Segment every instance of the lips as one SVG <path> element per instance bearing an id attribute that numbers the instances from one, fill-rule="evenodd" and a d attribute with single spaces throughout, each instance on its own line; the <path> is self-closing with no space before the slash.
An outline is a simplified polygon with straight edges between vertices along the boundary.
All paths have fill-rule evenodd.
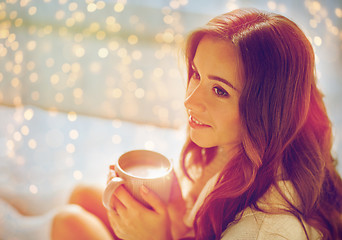
<path id="1" fill-rule="evenodd" d="M 203 123 L 191 115 L 189 113 L 189 125 L 193 128 L 197 128 L 210 127 L 210 126 Z"/>

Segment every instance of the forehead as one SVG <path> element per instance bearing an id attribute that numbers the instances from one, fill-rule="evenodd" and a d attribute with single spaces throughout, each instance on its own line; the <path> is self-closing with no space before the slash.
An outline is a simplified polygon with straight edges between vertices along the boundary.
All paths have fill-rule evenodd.
<path id="1" fill-rule="evenodd" d="M 237 47 L 232 44 L 229 40 L 223 40 L 209 36 L 204 36 L 200 41 L 195 54 L 193 61 L 195 66 L 201 74 L 201 70 L 204 74 L 215 75 L 224 78 L 232 82 L 236 86 L 241 89 L 240 73 L 241 73 L 240 59 Z"/>
<path id="2" fill-rule="evenodd" d="M 229 39 L 225 40 L 217 38 L 207 35 L 205 35 L 200 41 L 197 48 L 196 53 L 197 55 L 200 51 L 201 54 L 207 54 L 214 53 L 216 57 L 224 61 L 235 61 L 238 56 L 239 56 L 237 48 Z"/>

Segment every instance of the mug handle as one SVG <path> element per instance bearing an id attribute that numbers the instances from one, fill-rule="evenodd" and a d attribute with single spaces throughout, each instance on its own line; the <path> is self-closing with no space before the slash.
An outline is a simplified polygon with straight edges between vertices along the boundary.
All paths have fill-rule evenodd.
<path id="1" fill-rule="evenodd" d="M 111 209 L 110 204 L 111 198 L 117 188 L 124 183 L 124 180 L 122 178 L 118 177 L 113 177 L 108 183 L 103 193 L 102 200 L 103 206 L 108 210 L 112 210 L 112 207 Z"/>

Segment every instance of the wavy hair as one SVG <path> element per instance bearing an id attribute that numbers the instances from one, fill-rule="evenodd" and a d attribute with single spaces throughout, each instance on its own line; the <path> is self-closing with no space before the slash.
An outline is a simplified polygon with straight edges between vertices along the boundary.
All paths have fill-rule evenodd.
<path id="1" fill-rule="evenodd" d="M 198 44 L 205 35 L 232 42 L 239 51 L 244 85 L 239 101 L 239 108 L 242 125 L 242 139 L 238 153 L 229 161 L 221 173 L 213 191 L 208 195 L 196 216 L 194 224 L 196 239 L 219 239 L 228 225 L 234 221 L 238 213 L 251 206 L 258 208 L 257 201 L 273 184 L 288 202 L 290 206 L 288 211 L 300 220 L 305 231 L 304 221 L 322 233 L 324 239 L 342 239 L 342 181 L 336 169 L 336 161 L 331 154 L 332 140 L 331 125 L 323 101 L 323 97 L 316 85 L 314 54 L 311 44 L 298 26 L 292 21 L 281 15 L 259 11 L 255 9 L 240 9 L 219 16 L 213 19 L 206 25 L 190 34 L 186 43 L 185 55 L 189 80 L 192 74 L 191 63 L 195 55 Z M 199 165 L 203 167 L 213 159 L 217 148 L 203 149 L 198 146 L 188 137 L 182 152 L 182 164 L 185 174 L 190 177 L 187 170 L 189 165 Z M 276 183 L 280 180 L 290 180 L 298 195 L 299 204 L 295 206 L 281 192 Z M 188 162 L 190 153 L 192 161 Z"/>

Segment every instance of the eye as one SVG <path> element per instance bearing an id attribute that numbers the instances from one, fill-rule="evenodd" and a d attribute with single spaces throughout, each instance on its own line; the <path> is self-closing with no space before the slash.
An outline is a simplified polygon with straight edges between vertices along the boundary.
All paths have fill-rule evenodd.
<path id="1" fill-rule="evenodd" d="M 222 88 L 221 87 L 217 87 L 217 86 L 213 88 L 213 92 L 214 91 L 216 95 L 224 97 L 229 96 L 228 92 Z"/>

